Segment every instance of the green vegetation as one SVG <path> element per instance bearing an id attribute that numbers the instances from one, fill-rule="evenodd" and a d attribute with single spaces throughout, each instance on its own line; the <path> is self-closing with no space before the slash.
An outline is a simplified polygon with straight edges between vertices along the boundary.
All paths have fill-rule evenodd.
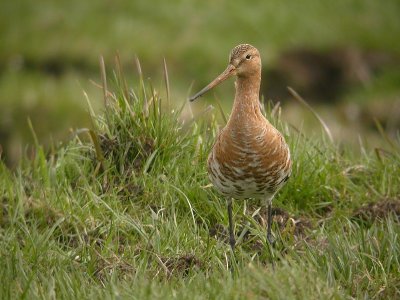
<path id="1" fill-rule="evenodd" d="M 0 161 L 0 257 L 0 299 L 68 298 L 110 298 L 157 299 L 179 298 L 206 299 L 343 299 L 360 298 L 393 299 L 400 297 L 400 223 L 400 141 L 388 139 L 386 149 L 377 149 L 375 153 L 362 148 L 357 156 L 332 144 L 323 135 L 307 136 L 298 129 L 289 126 L 281 120 L 278 109 L 265 108 L 267 117 L 285 134 L 293 154 L 294 168 L 292 177 L 274 201 L 275 211 L 274 233 L 278 238 L 277 245 L 271 249 L 265 241 L 264 215 L 257 211 L 259 204 L 251 200 L 235 202 L 236 235 L 243 235 L 233 258 L 225 238 L 225 228 L 228 222 L 225 203 L 214 189 L 210 187 L 205 168 L 205 161 L 218 129 L 217 119 L 213 114 L 211 123 L 202 121 L 205 115 L 201 115 L 194 121 L 180 122 L 181 110 L 171 109 L 169 87 L 160 93 L 140 78 L 134 90 L 121 75 L 117 75 L 114 86 L 106 95 L 104 112 L 98 114 L 89 108 L 92 127 L 79 129 L 68 143 L 47 153 L 37 143 L 35 156 L 23 159 L 13 173 Z M 233 265 L 233 275 L 228 266 Z"/>
<path id="2" fill-rule="evenodd" d="M 103 298 L 166 299 L 170 298 L 219 299 L 400 299 L 400 148 L 399 125 L 400 34 L 399 1 L 356 0 L 283 2 L 279 1 L 135 1 L 20 0 L 0 2 L 0 299 L 69 298 L 74 299 Z M 205 166 L 210 147 L 222 123 L 219 110 L 208 110 L 206 101 L 189 106 L 186 93 L 194 80 L 197 90 L 225 68 L 229 50 L 238 43 L 253 43 L 263 55 L 263 94 L 276 88 L 291 86 L 309 101 L 330 128 L 338 144 L 332 144 L 310 112 L 284 92 L 265 102 L 265 114 L 284 134 L 290 145 L 294 163 L 293 175 L 274 201 L 274 232 L 278 241 L 273 249 L 265 241 L 265 211 L 253 200 L 234 202 L 235 231 L 239 241 L 234 258 L 226 241 L 228 218 L 224 201 L 210 185 Z M 104 101 L 98 73 L 98 57 L 103 54 L 108 66 L 118 51 L 119 57 L 113 83 Z M 224 110 L 230 111 L 233 86 L 226 84 L 216 91 Z M 160 66 L 164 56 L 170 73 L 171 90 L 165 86 Z M 151 74 L 152 80 L 134 73 L 135 55 L 139 57 L 146 75 Z M 320 97 L 320 102 L 312 102 L 300 88 Z"/>

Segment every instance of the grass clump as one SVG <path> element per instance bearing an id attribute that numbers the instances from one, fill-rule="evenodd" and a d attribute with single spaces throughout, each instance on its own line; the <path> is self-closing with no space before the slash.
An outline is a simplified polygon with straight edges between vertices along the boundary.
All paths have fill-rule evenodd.
<path id="1" fill-rule="evenodd" d="M 376 219 L 374 209 L 365 214 L 369 202 L 399 201 L 400 157 L 396 142 L 391 141 L 389 150 L 368 153 L 364 148 L 358 159 L 329 141 L 323 135 L 310 138 L 279 120 L 279 108 L 266 109 L 267 117 L 285 134 L 293 154 L 294 166 L 292 178 L 275 199 L 274 232 L 278 237 L 277 246 L 271 249 L 265 241 L 265 214 L 258 212 L 259 204 L 252 201 L 235 201 L 236 234 L 242 236 L 233 260 L 225 236 L 228 220 L 224 201 L 209 185 L 206 174 L 205 162 L 217 129 L 216 118 L 209 124 L 201 121 L 184 123 L 180 117 L 181 110 L 172 109 L 168 104 L 169 88 L 167 84 L 165 100 L 141 78 L 137 90 L 128 88 L 117 64 L 114 88 L 108 90 L 103 70 L 105 112 L 96 116 L 91 110 L 92 127 L 78 130 L 69 143 L 46 154 L 38 145 L 34 157 L 24 159 L 14 173 L 0 163 L 0 274 L 3 283 L 0 288 L 1 298 L 149 298 L 215 298 L 222 299 L 265 298 L 278 299 L 371 298 L 384 299 L 400 297 L 399 272 L 399 233 L 398 210 L 393 210 L 393 205 L 383 205 Z M 234 271 L 232 275 L 228 266 L 233 263 Z"/>

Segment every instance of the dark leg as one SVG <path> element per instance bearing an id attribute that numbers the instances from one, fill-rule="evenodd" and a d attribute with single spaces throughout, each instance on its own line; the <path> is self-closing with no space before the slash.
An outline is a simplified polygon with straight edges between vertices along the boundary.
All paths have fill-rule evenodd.
<path id="1" fill-rule="evenodd" d="M 274 245 L 275 241 L 275 240 L 271 233 L 272 217 L 272 206 L 271 202 L 268 203 L 267 216 L 267 238 L 268 242 L 272 245 Z"/>
<path id="2" fill-rule="evenodd" d="M 227 202 L 228 211 L 229 225 L 229 232 L 230 238 L 229 240 L 232 251 L 234 251 L 235 243 L 236 243 L 234 235 L 233 223 L 232 218 L 232 200 L 230 197 Z"/>

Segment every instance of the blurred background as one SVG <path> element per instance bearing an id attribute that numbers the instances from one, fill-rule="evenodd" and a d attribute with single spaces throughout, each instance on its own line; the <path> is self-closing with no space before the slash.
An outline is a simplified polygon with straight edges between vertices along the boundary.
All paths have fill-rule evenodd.
<path id="1" fill-rule="evenodd" d="M 265 98 L 282 105 L 282 118 L 311 136 L 322 131 L 310 112 L 289 94 L 286 87 L 291 86 L 320 114 L 332 131 L 337 142 L 360 150 L 360 142 L 370 149 L 381 146 L 382 142 L 374 121 L 379 121 L 389 136 L 398 136 L 400 120 L 400 1 L 394 0 L 278 1 L 230 1 L 226 0 L 200 1 L 139 1 L 17 0 L 0 2 L 0 157 L 13 167 L 33 142 L 32 133 L 28 124 L 29 119 L 40 143 L 48 147 L 69 139 L 71 129 L 89 126 L 84 90 L 97 110 L 102 108 L 101 90 L 90 81 L 100 82 L 99 56 L 104 55 L 109 76 L 113 67 L 115 54 L 119 53 L 130 86 L 137 86 L 138 80 L 135 64 L 135 55 L 139 57 L 145 77 L 151 77 L 156 89 L 162 87 L 163 57 L 167 61 L 172 97 L 177 105 L 183 103 L 190 92 L 196 92 L 222 71 L 226 66 L 231 48 L 240 43 L 251 43 L 261 51 L 263 62 L 263 75 L 262 92 Z M 232 79 L 194 105 L 194 109 L 202 109 L 214 101 L 214 95 L 223 102 L 224 110 L 229 113 L 234 92 Z"/>

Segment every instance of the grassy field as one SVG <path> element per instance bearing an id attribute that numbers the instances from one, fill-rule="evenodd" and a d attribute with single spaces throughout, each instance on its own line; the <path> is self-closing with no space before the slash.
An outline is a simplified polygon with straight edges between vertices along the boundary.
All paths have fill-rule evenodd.
<path id="1" fill-rule="evenodd" d="M 282 121 L 279 108 L 272 109 L 267 103 L 265 110 L 268 119 L 284 133 L 293 155 L 293 175 L 274 201 L 274 233 L 278 241 L 274 248 L 265 242 L 265 221 L 263 212 L 253 200 L 234 202 L 235 230 L 240 242 L 233 256 L 226 240 L 227 216 L 225 202 L 209 184 L 205 167 L 206 157 L 221 124 L 217 120 L 218 111 L 207 111 L 181 121 L 181 109 L 173 109 L 167 88 L 156 90 L 140 78 L 133 89 L 118 75 L 106 98 L 106 105 L 102 114 L 90 110 L 91 126 L 77 130 L 71 141 L 45 152 L 38 143 L 35 152 L 23 159 L 15 171 L 11 171 L 0 161 L 0 255 L 0 299 L 64 298 L 69 299 L 101 298 L 166 299 L 188 298 L 198 299 L 400 299 L 400 206 L 400 141 L 390 139 L 382 132 L 382 139 L 387 139 L 385 148 L 372 151 L 361 147 L 356 154 L 334 144 L 323 134 L 310 136 Z"/>

